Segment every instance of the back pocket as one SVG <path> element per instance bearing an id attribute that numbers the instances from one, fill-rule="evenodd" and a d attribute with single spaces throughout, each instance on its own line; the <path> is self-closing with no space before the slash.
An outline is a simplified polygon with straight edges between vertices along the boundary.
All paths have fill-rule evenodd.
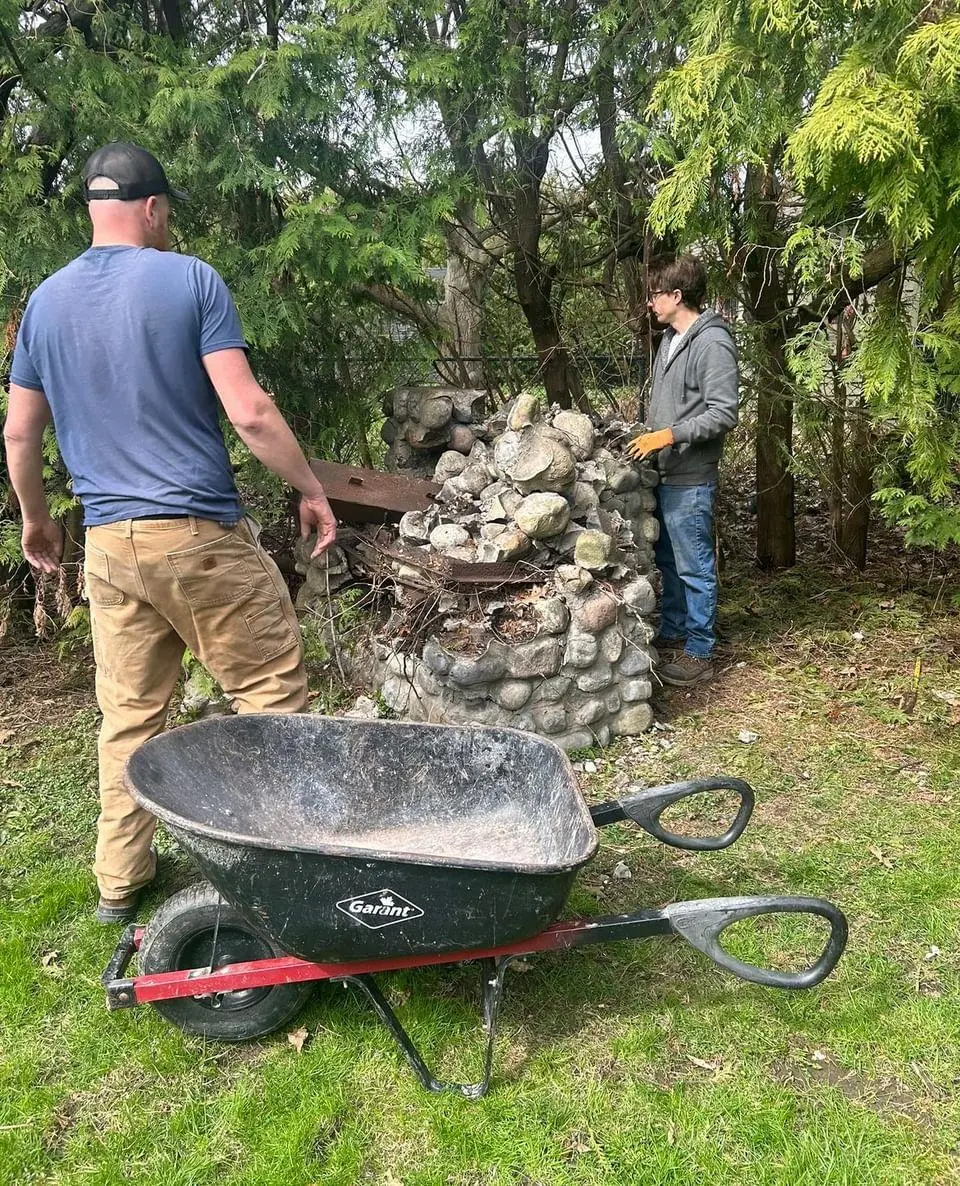
<path id="1" fill-rule="evenodd" d="M 249 597 L 253 585 L 246 557 L 247 545 L 229 529 L 224 529 L 223 537 L 186 549 L 167 553 L 166 558 L 189 606 L 200 608 L 240 603 Z"/>

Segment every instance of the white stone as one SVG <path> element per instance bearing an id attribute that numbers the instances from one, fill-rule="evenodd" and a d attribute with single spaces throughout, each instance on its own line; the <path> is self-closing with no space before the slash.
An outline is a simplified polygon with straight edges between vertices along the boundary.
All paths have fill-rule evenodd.
<path id="1" fill-rule="evenodd" d="M 469 532 L 459 524 L 453 523 L 445 523 L 437 526 L 430 532 L 429 541 L 431 546 L 438 551 L 445 551 L 450 548 L 462 546 L 470 540 Z"/>
<path id="2" fill-rule="evenodd" d="M 417 511 L 408 511 L 401 518 L 399 524 L 399 533 L 402 539 L 415 543 L 425 543 L 429 540 L 431 516 L 429 512 Z"/>
<path id="3" fill-rule="evenodd" d="M 467 459 L 462 453 L 452 450 L 448 450 L 441 454 L 436 464 L 434 472 L 434 480 L 441 483 L 460 474 L 467 465 Z"/>
<path id="4" fill-rule="evenodd" d="M 650 700 L 652 693 L 652 686 L 650 681 L 645 679 L 632 679 L 623 681 L 619 685 L 621 699 L 627 703 Z"/>
<path id="5" fill-rule="evenodd" d="M 553 425 L 568 440 L 573 453 L 577 460 L 583 461 L 589 457 L 593 450 L 595 439 L 595 434 L 593 426 L 589 418 L 585 414 L 569 411 L 561 411 L 553 418 Z"/>

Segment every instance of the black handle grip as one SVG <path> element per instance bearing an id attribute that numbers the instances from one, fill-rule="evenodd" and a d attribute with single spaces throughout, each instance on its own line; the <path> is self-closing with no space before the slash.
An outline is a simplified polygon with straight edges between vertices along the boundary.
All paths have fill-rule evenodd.
<path id="1" fill-rule="evenodd" d="M 846 918 L 839 908 L 822 899 L 807 897 L 791 897 L 762 896 L 721 898 L 675 903 L 662 908 L 673 930 L 723 968 L 748 981 L 770 987 L 801 989 L 813 987 L 826 978 L 836 965 L 845 948 L 848 931 Z M 720 943 L 720 935 L 732 924 L 752 917 L 776 913 L 810 913 L 826 919 L 830 925 L 830 936 L 819 958 L 810 966 L 798 972 L 786 972 L 758 967 L 744 962 L 729 954 Z"/>
<path id="2" fill-rule="evenodd" d="M 755 801 L 754 792 L 748 783 L 736 778 L 724 776 L 678 783 L 648 789 L 622 800 L 602 804 L 590 809 L 595 826 L 603 826 L 629 818 L 650 834 L 664 843 L 680 849 L 702 851 L 723 849 L 735 842 L 742 834 L 751 816 Z M 668 806 L 686 797 L 718 790 L 734 791 L 740 796 L 741 802 L 738 812 L 729 829 L 721 835 L 705 837 L 687 837 L 669 831 L 660 824 L 660 816 Z"/>

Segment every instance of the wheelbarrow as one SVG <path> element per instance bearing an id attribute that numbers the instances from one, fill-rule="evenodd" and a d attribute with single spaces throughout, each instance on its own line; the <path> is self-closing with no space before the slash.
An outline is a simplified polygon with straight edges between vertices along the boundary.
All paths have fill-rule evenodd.
<path id="1" fill-rule="evenodd" d="M 207 879 L 167 899 L 146 927 L 128 926 L 102 977 L 110 1010 L 148 1002 L 183 1031 L 229 1042 L 257 1038 L 286 1025 L 302 1009 L 316 981 L 347 982 L 364 992 L 424 1087 L 478 1098 L 487 1092 L 505 975 L 513 960 L 533 953 L 656 935 L 678 934 L 721 967 L 750 982 L 787 989 L 812 988 L 831 972 L 844 950 L 848 926 L 839 908 L 812 897 L 730 897 L 671 903 L 660 908 L 557 922 L 578 872 L 596 854 L 599 827 L 630 819 L 655 838 L 678 849 L 705 851 L 727 848 L 744 832 L 755 802 L 752 789 L 740 779 L 719 777 L 649 789 L 588 809 L 564 751 L 543 737 L 506 729 L 336 719 L 315 715 L 258 714 L 213 718 L 162 734 L 144 744 L 126 764 L 126 785 L 136 800 L 162 820 Z M 443 1083 L 433 1075 L 377 984 L 378 973 L 468 961 L 480 963 L 487 1036 L 482 1078 L 473 1084 Z M 746 964 L 720 945 L 725 928 L 747 918 L 780 913 L 814 914 L 829 923 L 829 936 L 816 962 L 797 972 Z M 719 836 L 685 836 L 668 830 L 660 818 L 667 807 L 692 795 L 731 791 L 740 801 L 733 823 Z M 125 975 L 136 952 L 139 975 Z"/>

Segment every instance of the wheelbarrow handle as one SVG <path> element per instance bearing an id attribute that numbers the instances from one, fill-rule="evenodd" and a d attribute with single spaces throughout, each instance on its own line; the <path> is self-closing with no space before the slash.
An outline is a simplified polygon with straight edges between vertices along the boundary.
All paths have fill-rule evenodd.
<path id="1" fill-rule="evenodd" d="M 830 974 L 844 951 L 848 933 L 847 921 L 841 910 L 826 900 L 811 897 L 759 896 L 709 899 L 675 903 L 662 908 L 672 930 L 723 968 L 745 980 L 765 986 L 789 989 L 805 989 L 817 985 Z M 731 955 L 721 946 L 720 937 L 729 926 L 749 918 L 777 913 L 798 913 L 818 915 L 830 923 L 830 935 L 818 959 L 808 967 L 798 972 L 786 972 L 754 966 Z"/>
<path id="2" fill-rule="evenodd" d="M 730 846 L 741 836 L 751 816 L 755 801 L 753 789 L 744 781 L 733 777 L 721 776 L 672 784 L 647 789 L 623 799 L 604 803 L 591 808 L 591 815 L 597 827 L 630 819 L 661 842 L 680 849 L 697 851 L 718 850 Z M 736 816 L 728 830 L 719 836 L 695 837 L 683 836 L 668 830 L 661 825 L 660 816 L 667 807 L 687 797 L 713 791 L 733 791 L 739 795 L 741 802 Z"/>

